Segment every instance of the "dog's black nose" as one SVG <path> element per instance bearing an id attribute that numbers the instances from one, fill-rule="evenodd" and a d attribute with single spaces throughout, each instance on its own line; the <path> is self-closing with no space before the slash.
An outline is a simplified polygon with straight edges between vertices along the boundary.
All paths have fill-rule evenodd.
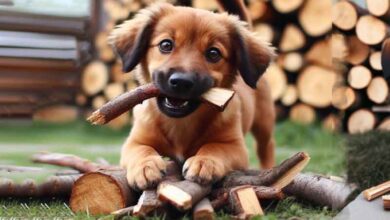
<path id="1" fill-rule="evenodd" d="M 195 81 L 193 74 L 178 73 L 174 73 L 169 77 L 168 82 L 169 86 L 173 91 L 178 92 L 188 92 L 194 87 Z"/>

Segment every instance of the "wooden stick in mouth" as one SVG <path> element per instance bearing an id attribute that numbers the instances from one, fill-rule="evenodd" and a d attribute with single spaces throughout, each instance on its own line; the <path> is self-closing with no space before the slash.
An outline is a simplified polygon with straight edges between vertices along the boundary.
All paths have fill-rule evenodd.
<path id="1" fill-rule="evenodd" d="M 161 95 L 160 91 L 155 84 L 149 83 L 138 87 L 131 91 L 124 93 L 121 95 L 110 101 L 94 112 L 86 119 L 94 125 L 102 125 L 107 123 L 132 108 L 136 105 L 142 103 L 143 101 Z M 228 104 L 232 98 L 235 92 L 231 90 L 223 88 L 212 88 L 200 97 L 203 102 L 210 104 L 216 107 L 222 112 Z"/>

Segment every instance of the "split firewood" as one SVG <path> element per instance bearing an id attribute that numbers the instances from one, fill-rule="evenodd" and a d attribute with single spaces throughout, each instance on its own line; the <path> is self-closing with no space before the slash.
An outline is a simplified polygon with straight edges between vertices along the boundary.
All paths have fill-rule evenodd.
<path id="1" fill-rule="evenodd" d="M 271 96 L 274 101 L 275 101 L 279 100 L 282 96 L 286 88 L 287 84 L 287 77 L 285 73 L 281 67 L 279 67 L 276 63 L 272 63 L 268 68 L 265 74 L 264 73 L 264 78 L 272 89 L 271 92 Z"/>
<path id="2" fill-rule="evenodd" d="M 304 60 L 302 54 L 297 52 L 290 52 L 288 53 L 287 53 L 279 55 L 278 60 L 278 64 L 283 67 L 286 71 L 295 73 L 299 71 L 304 65 Z"/>
<path id="3" fill-rule="evenodd" d="M 347 86 L 337 86 L 333 89 L 332 100 L 332 105 L 337 109 L 344 110 L 350 108 L 358 103 L 359 103 L 359 99 L 355 91 L 351 87 Z M 362 86 L 364 79 L 360 80 L 362 81 L 357 82 L 355 81 L 357 80 L 353 75 L 353 78 L 347 80 L 350 81 L 350 84 L 354 84 L 354 86 Z"/>
<path id="4" fill-rule="evenodd" d="M 96 62 L 91 62 L 85 69 L 81 80 L 82 84 L 82 88 L 86 95 L 92 96 L 103 90 L 106 85 L 107 85 L 109 78 L 109 76 L 107 68 L 105 64 L 99 61 L 94 61 Z"/>
<path id="5" fill-rule="evenodd" d="M 214 210 L 208 198 L 205 198 L 198 202 L 194 208 L 193 213 L 193 219 L 196 220 L 212 220 L 215 218 L 214 214 L 215 216 Z"/>
<path id="6" fill-rule="evenodd" d="M 279 47 L 282 52 L 286 52 L 300 49 L 305 45 L 306 41 L 305 35 L 304 34 L 296 25 L 292 24 L 288 24 L 284 29 L 279 45 Z"/>
<path id="7" fill-rule="evenodd" d="M 356 65 L 361 64 L 368 58 L 370 51 L 370 50 L 369 46 L 360 41 L 358 37 L 354 35 L 347 37 L 348 53 L 348 54 L 345 58 L 346 61 L 353 65 Z"/>
<path id="8" fill-rule="evenodd" d="M 316 37 L 322 36 L 331 30 L 332 26 L 332 0 L 324 0 L 320 1 L 316 0 L 307 0 L 300 11 L 298 17 L 299 22 L 304 30 L 309 36 Z"/>
<path id="9" fill-rule="evenodd" d="M 282 190 L 288 195 L 292 195 L 305 200 L 313 202 L 315 204 L 326 206 L 336 210 L 343 208 L 347 203 L 357 188 L 355 185 L 350 185 L 343 182 L 335 181 L 323 176 L 308 174 L 298 174 L 294 179 L 294 181 Z"/>
<path id="10" fill-rule="evenodd" d="M 136 192 L 129 187 L 126 177 L 126 171 L 121 169 L 114 170 L 104 170 L 86 173 L 75 182 L 72 191 L 70 199 L 70 207 L 73 212 L 83 212 L 88 211 L 91 215 L 104 214 L 109 214 L 114 211 L 133 205 L 136 202 L 137 196 Z"/>
<path id="11" fill-rule="evenodd" d="M 304 2 L 304 0 L 273 0 L 272 3 L 275 9 L 279 12 L 283 14 L 291 13 L 292 12 L 298 9 Z"/>
<path id="12" fill-rule="evenodd" d="M 28 178 L 20 182 L 13 179 L 9 177 L 0 177 L 0 198 L 11 197 L 34 197 L 38 198 L 45 197 L 68 197 L 72 189 L 74 183 L 82 174 L 71 174 L 69 175 L 50 175 L 42 181 L 35 180 L 31 178 Z M 23 175 L 26 175 L 24 171 Z M 36 174 L 34 170 L 35 176 Z"/>
<path id="13" fill-rule="evenodd" d="M 259 201 L 254 190 L 252 186 L 240 186 L 233 188 L 230 192 L 229 197 L 230 195 L 230 205 L 232 210 L 233 210 L 235 217 L 239 218 L 240 219 L 248 219 L 254 216 L 260 216 L 264 215 L 264 213 Z"/>
<path id="14" fill-rule="evenodd" d="M 42 163 L 60 166 L 69 167 L 79 171 L 83 173 L 92 172 L 102 169 L 109 169 L 118 168 L 118 166 L 108 165 L 104 165 L 98 164 L 88 160 L 74 155 L 68 154 L 57 153 L 41 152 L 43 153 L 38 153 L 33 155 L 32 157 L 32 161 L 36 163 Z"/>
<path id="15" fill-rule="evenodd" d="M 285 106 L 290 106 L 296 103 L 298 99 L 298 91 L 295 85 L 288 85 L 281 99 L 281 103 Z"/>
<path id="16" fill-rule="evenodd" d="M 366 200 L 370 201 L 389 192 L 390 192 L 390 180 L 383 183 L 365 190 L 363 192 L 363 196 L 364 196 Z"/>
<path id="17" fill-rule="evenodd" d="M 386 196 L 382 196 L 383 203 L 384 209 L 389 210 L 390 210 L 390 195 L 384 195 Z"/>
<path id="18" fill-rule="evenodd" d="M 316 119 L 316 113 L 314 109 L 314 108 L 309 105 L 307 105 L 302 103 L 298 103 L 300 104 L 293 105 L 290 110 L 289 115 L 289 119 L 294 122 L 301 124 L 307 125 L 313 123 Z"/>
<path id="19" fill-rule="evenodd" d="M 323 40 L 315 42 L 311 47 L 306 53 L 305 55 L 305 59 L 309 62 L 328 68 L 333 68 L 334 66 L 332 59 L 332 54 L 331 47 L 332 43 L 330 39 L 326 39 L 328 40 Z"/>
<path id="20" fill-rule="evenodd" d="M 373 78 L 367 88 L 367 95 L 370 100 L 377 104 L 381 104 L 385 102 L 388 99 L 389 95 L 389 86 L 386 80 L 382 76 L 378 76 Z"/>
<path id="21" fill-rule="evenodd" d="M 366 11 L 361 8 L 351 1 L 339 1 L 333 5 L 332 12 L 332 20 L 334 25 L 338 28 L 344 31 L 348 31 L 353 29 L 356 25 L 358 18 L 362 15 L 367 13 Z"/>
<path id="22" fill-rule="evenodd" d="M 377 129 L 379 130 L 386 131 L 390 131 L 390 117 L 385 118 L 380 124 L 379 124 Z"/>
<path id="23" fill-rule="evenodd" d="M 158 198 L 162 201 L 167 202 L 179 209 L 185 211 L 191 208 L 211 192 L 211 185 L 203 186 L 194 182 L 185 180 L 178 182 L 166 182 L 160 183 L 157 190 Z"/>
<path id="24" fill-rule="evenodd" d="M 362 65 L 360 65 L 352 67 L 348 73 L 348 82 L 351 87 L 357 89 L 361 89 L 366 88 L 369 84 L 372 78 L 372 74 L 370 70 L 366 67 Z"/>
<path id="25" fill-rule="evenodd" d="M 390 2 L 387 0 L 366 0 L 366 3 L 368 11 L 372 14 L 378 17 L 382 17 L 389 18 L 390 16 Z"/>
<path id="26" fill-rule="evenodd" d="M 382 55 L 381 51 L 374 51 L 376 52 L 372 52 L 369 57 L 369 61 L 370 65 L 374 70 L 378 71 L 382 71 L 381 57 Z"/>
<path id="27" fill-rule="evenodd" d="M 136 105 L 142 103 L 144 100 L 159 96 L 161 91 L 152 83 L 141 86 L 129 92 L 124 93 L 102 106 L 101 108 L 94 112 L 92 114 L 87 120 L 96 125 L 100 125 L 105 124 L 132 108 Z M 222 112 L 232 98 L 234 94 L 234 91 L 229 90 L 221 88 L 213 88 L 201 96 L 203 101 L 207 103 L 213 104 L 219 108 Z"/>
<path id="28" fill-rule="evenodd" d="M 221 185 L 225 188 L 236 186 L 246 185 L 263 186 L 271 186 L 277 189 L 281 189 L 288 185 L 301 170 L 306 166 L 310 159 L 309 155 L 303 152 L 301 152 L 294 155 L 277 166 L 271 169 L 260 171 L 256 171 L 254 175 L 247 175 L 242 171 L 235 171 L 230 174 L 224 178 Z"/>

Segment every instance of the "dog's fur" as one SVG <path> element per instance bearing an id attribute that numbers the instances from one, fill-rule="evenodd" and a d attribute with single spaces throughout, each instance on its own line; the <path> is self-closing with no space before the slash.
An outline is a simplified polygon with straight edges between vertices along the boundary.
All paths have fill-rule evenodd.
<path id="1" fill-rule="evenodd" d="M 251 130 L 257 142 L 257 152 L 263 168 L 268 168 L 274 165 L 274 145 L 272 137 L 275 116 L 273 103 L 268 86 L 264 79 L 258 80 L 267 67 L 274 55 L 273 49 L 267 44 L 256 38 L 238 18 L 224 13 L 218 14 L 202 10 L 184 7 L 177 7 L 167 4 L 157 4 L 141 11 L 135 18 L 120 25 L 112 34 L 111 41 L 123 61 L 125 73 L 137 66 L 137 79 L 143 83 L 151 82 L 153 73 L 157 70 L 166 70 L 172 68 L 178 68 L 188 71 L 198 71 L 210 75 L 214 80 L 214 86 L 234 89 L 237 93 L 223 113 L 203 103 L 191 114 L 182 118 L 172 118 L 165 115 L 158 109 L 155 98 L 133 108 L 134 122 L 132 130 L 122 149 L 121 158 L 121 165 L 128 169 L 127 176 L 130 186 L 143 189 L 154 186 L 163 176 L 166 165 L 162 155 L 184 163 L 183 174 L 185 178 L 205 184 L 222 178 L 228 171 L 248 168 L 248 156 L 243 134 Z M 210 63 L 204 58 L 204 51 L 211 46 L 219 47 L 223 57 L 218 63 Z M 162 54 L 156 45 L 164 38 L 174 39 L 175 47 L 171 54 Z"/>

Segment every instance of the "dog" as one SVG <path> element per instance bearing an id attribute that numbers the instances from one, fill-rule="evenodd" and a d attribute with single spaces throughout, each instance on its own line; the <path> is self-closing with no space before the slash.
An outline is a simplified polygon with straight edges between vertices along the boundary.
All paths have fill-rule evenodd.
<path id="1" fill-rule="evenodd" d="M 111 34 L 110 41 L 122 60 L 124 73 L 135 69 L 136 79 L 142 83 L 154 82 L 163 95 L 146 101 L 133 109 L 134 121 L 132 129 L 122 148 L 120 163 L 127 171 L 127 179 L 130 186 L 140 190 L 155 187 L 163 176 L 166 168 L 166 161 L 162 157 L 168 157 L 182 164 L 184 178 L 205 185 L 219 180 L 231 171 L 249 168 L 248 154 L 244 138 L 245 133 L 252 131 L 257 143 L 257 152 L 262 168 L 271 168 L 274 164 L 274 149 L 273 132 L 275 117 L 274 107 L 269 88 L 265 80 L 260 78 L 275 55 L 272 47 L 259 39 L 248 29 L 248 25 L 236 16 L 225 13 L 215 13 L 204 10 L 177 6 L 163 3 L 154 5 L 140 11 L 138 15 L 118 26 Z M 221 87 L 235 90 L 236 94 L 223 113 L 211 107 L 199 101 L 201 95 L 212 87 Z M 240 3 L 239 7 L 243 6 L 243 0 L 235 0 Z"/>

